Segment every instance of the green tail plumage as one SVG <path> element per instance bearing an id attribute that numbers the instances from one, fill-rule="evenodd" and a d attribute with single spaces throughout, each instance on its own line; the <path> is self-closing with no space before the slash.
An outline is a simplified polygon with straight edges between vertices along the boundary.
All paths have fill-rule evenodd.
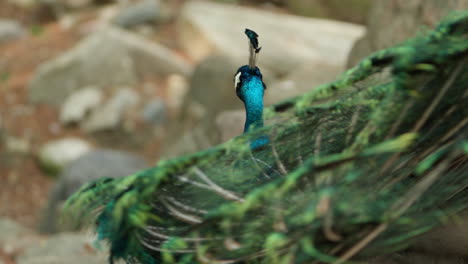
<path id="1" fill-rule="evenodd" d="M 243 135 L 214 148 L 176 159 L 161 162 L 155 167 L 122 179 L 103 179 L 85 186 L 68 200 L 66 207 L 68 216 L 97 217 L 98 237 L 110 242 L 110 259 L 123 259 L 130 263 L 302 263 L 343 261 L 377 255 L 404 248 L 417 236 L 433 228 L 452 215 L 468 207 L 468 12 L 452 13 L 433 31 L 395 47 L 375 53 L 347 72 L 337 81 L 317 88 L 305 95 L 277 104 L 265 110 L 266 127 Z M 270 139 L 268 147 L 251 151 L 249 141 L 266 133 Z"/>

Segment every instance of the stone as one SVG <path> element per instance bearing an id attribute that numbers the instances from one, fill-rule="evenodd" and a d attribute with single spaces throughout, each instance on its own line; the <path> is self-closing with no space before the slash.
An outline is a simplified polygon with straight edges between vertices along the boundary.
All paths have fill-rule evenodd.
<path id="1" fill-rule="evenodd" d="M 144 107 L 141 113 L 141 116 L 144 121 L 153 125 L 162 125 L 166 123 L 167 121 L 167 111 L 165 102 L 161 99 L 160 98 L 156 98 L 147 103 Z"/>
<path id="2" fill-rule="evenodd" d="M 167 79 L 167 99 L 168 107 L 173 110 L 177 113 L 179 112 L 187 93 L 189 90 L 189 86 L 187 78 L 179 74 L 170 74 Z"/>
<path id="3" fill-rule="evenodd" d="M 174 73 L 188 75 L 192 68 L 184 61 L 167 48 L 138 36 L 133 33 L 110 27 L 105 27 L 87 37 L 70 50 L 59 57 L 41 64 L 36 71 L 28 87 L 29 100 L 34 103 L 45 103 L 59 106 L 73 91 L 89 86 L 93 86 L 106 88 L 111 87 L 133 85 L 146 78 L 153 78 L 157 76 L 164 76 Z"/>
<path id="4" fill-rule="evenodd" d="M 123 28 L 132 28 L 140 25 L 149 23 L 156 24 L 167 21 L 170 17 L 167 7 L 159 0 L 143 0 L 136 2 L 122 8 L 120 12 L 115 16 L 113 23 Z"/>
<path id="5" fill-rule="evenodd" d="M 108 31 L 114 37 L 115 41 L 121 41 L 126 47 L 134 62 L 136 74 L 140 79 L 147 78 L 153 79 L 155 76 L 164 77 L 173 74 L 179 74 L 183 76 L 189 76 L 192 71 L 192 66 L 188 62 L 184 60 L 175 53 L 162 45 L 157 43 L 151 42 L 133 33 L 116 29 Z"/>
<path id="6" fill-rule="evenodd" d="M 362 59 L 375 51 L 393 46 L 406 40 L 407 38 L 412 37 L 420 30 L 427 28 L 433 28 L 441 19 L 454 10 L 468 10 L 468 0 L 453 0 L 449 1 L 431 0 L 416 0 L 408 1 L 396 0 L 394 1 L 374 1 L 369 14 L 367 26 L 367 32 L 354 46 L 348 59 L 348 66 L 353 66 Z"/>
<path id="7" fill-rule="evenodd" d="M 237 97 L 235 93 L 234 80 L 234 75 L 239 67 L 231 58 L 227 56 L 214 54 L 205 58 L 196 66 L 189 85 L 189 91 L 183 104 L 186 105 L 190 104 L 188 100 L 196 102 L 205 108 L 205 112 L 215 115 L 223 110 L 229 110 L 238 109 L 243 106 L 241 102 Z"/>
<path id="8" fill-rule="evenodd" d="M 38 103 L 61 104 L 70 94 L 79 89 L 88 86 L 103 87 L 121 85 L 134 85 L 137 81 L 137 77 L 134 69 L 135 65 L 128 51 L 120 41 L 111 37 L 104 31 L 100 31 L 90 36 L 83 40 L 71 50 L 65 53 L 57 58 L 40 65 L 34 75 L 29 85 L 29 98 L 34 103 Z"/>
<path id="9" fill-rule="evenodd" d="M 233 110 L 231 111 L 226 111 L 222 112 L 217 116 L 216 121 L 217 129 L 220 133 L 222 143 L 242 134 L 243 132 L 245 120 L 245 110 Z"/>
<path id="10" fill-rule="evenodd" d="M 138 155 L 127 152 L 103 149 L 98 149 L 87 153 L 74 161 L 68 164 L 60 174 L 49 194 L 47 205 L 43 211 L 42 219 L 39 226 L 39 231 L 43 233 L 54 233 L 60 231 L 74 229 L 66 226 L 60 226 L 57 220 L 59 215 L 61 206 L 63 202 L 84 184 L 102 177 L 107 177 L 116 178 L 129 175 L 147 167 L 148 165 L 144 159 Z"/>
<path id="11" fill-rule="evenodd" d="M 268 86 L 265 95 L 264 101 L 267 106 L 281 101 L 290 98 L 301 95 L 310 91 L 320 85 L 334 81 L 343 71 L 345 67 L 331 64 L 320 64 L 312 62 L 310 63 L 306 63 L 290 74 Z"/>
<path id="12" fill-rule="evenodd" d="M 10 219 L 6 218 L 0 218 L 0 234 L 2 234 L 0 237 L 0 252 L 3 254 L 0 254 L 0 264 L 2 260 L 6 261 L 7 259 L 11 261 L 5 263 L 16 263 L 12 260 L 26 248 L 38 243 L 40 239 L 34 231 Z"/>
<path id="13" fill-rule="evenodd" d="M 165 141 L 163 153 L 164 157 L 171 157 L 199 150 L 203 147 L 209 147 L 219 142 L 220 137 L 216 129 L 215 118 L 217 114 L 223 111 L 237 109 L 243 107 L 241 102 L 235 94 L 234 82 L 233 78 L 236 71 L 239 66 L 228 56 L 214 54 L 204 59 L 196 66 L 189 83 L 189 89 L 187 93 L 184 97 L 179 97 L 182 102 L 179 116 L 177 122 L 170 122 L 168 137 Z M 176 99 L 174 95 L 169 97 Z"/>
<path id="14" fill-rule="evenodd" d="M 340 66 L 345 64 L 349 52 L 354 42 L 364 34 L 364 26 L 330 20 L 309 18 L 273 13 L 245 7 L 202 1 L 188 1 L 183 8 L 178 23 L 178 30 L 182 47 L 196 62 L 217 51 L 232 58 L 237 66 L 246 65 L 248 60 L 247 37 L 243 34 L 246 26 L 259 34 L 259 41 L 262 48 L 259 58 L 259 66 L 263 72 L 267 68 L 278 76 L 284 76 L 305 62 L 323 63 Z"/>
<path id="15" fill-rule="evenodd" d="M 320 0 L 316 1 L 304 0 L 289 0 L 284 2 L 288 9 L 294 13 L 306 16 L 326 18 L 362 24 L 364 23 L 371 4 L 373 0 L 348 0 L 344 5 L 342 0 Z"/>
<path id="16" fill-rule="evenodd" d="M 31 230 L 7 218 L 0 218 L 0 233 L 2 234 L 0 237 L 0 244 L 4 244 L 6 243 L 10 240 L 12 240 L 21 236 L 31 233 Z"/>
<path id="17" fill-rule="evenodd" d="M 74 92 L 68 97 L 62 106 L 60 113 L 60 119 L 61 123 L 65 124 L 76 123 L 81 121 L 86 115 L 88 113 L 95 108 L 101 103 L 102 99 L 102 92 L 99 88 L 95 87 L 85 87 Z"/>
<path id="18" fill-rule="evenodd" d="M 80 264 L 84 263 L 95 264 L 106 263 L 108 256 L 106 251 L 101 252 L 93 248 L 92 243 L 96 239 L 89 235 L 81 234 L 64 233 L 53 236 L 25 249 L 20 256 L 17 257 L 16 262 L 18 264 L 38 264 L 42 263 L 53 264 L 61 264 L 65 263 L 70 264 Z"/>
<path id="19" fill-rule="evenodd" d="M 190 129 L 183 129 L 177 126 L 174 127 L 172 131 L 169 132 L 171 141 L 168 142 L 164 147 L 161 155 L 163 159 L 169 158 L 173 158 L 177 157 L 181 155 L 187 154 L 206 149 L 215 145 L 221 142 L 220 133 L 216 130 L 216 126 L 212 120 L 205 119 L 201 121 Z"/>
<path id="20" fill-rule="evenodd" d="M 26 35 L 26 31 L 18 22 L 11 20 L 0 19 L 0 44 L 6 43 L 20 38 Z"/>
<path id="21" fill-rule="evenodd" d="M 41 147 L 38 154 L 39 161 L 42 167 L 48 172 L 53 175 L 59 173 L 66 166 L 71 162 L 88 152 L 92 149 L 91 145 L 82 139 L 70 137 L 71 138 L 64 138 L 48 142 Z"/>
<path id="22" fill-rule="evenodd" d="M 107 102 L 100 107 L 96 108 L 87 119 L 83 122 L 81 127 L 85 131 L 89 133 L 105 130 L 111 130 L 117 128 L 119 124 L 121 124 L 124 115 L 127 110 L 138 103 L 140 99 L 139 95 L 130 88 L 121 88 L 117 93 L 112 96 Z"/>

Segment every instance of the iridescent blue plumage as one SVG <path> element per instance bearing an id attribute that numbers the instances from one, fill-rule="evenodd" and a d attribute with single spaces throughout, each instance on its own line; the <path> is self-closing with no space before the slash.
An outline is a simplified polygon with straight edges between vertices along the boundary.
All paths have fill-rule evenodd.
<path id="1" fill-rule="evenodd" d="M 262 75 L 258 67 L 252 69 L 246 65 L 239 68 L 236 74 L 236 80 L 238 80 L 236 86 L 236 93 L 238 97 L 242 100 L 245 106 L 246 114 L 246 120 L 244 128 L 244 132 L 248 132 L 250 130 L 254 128 L 258 128 L 263 126 L 263 98 L 264 94 L 265 86 L 262 80 Z"/>

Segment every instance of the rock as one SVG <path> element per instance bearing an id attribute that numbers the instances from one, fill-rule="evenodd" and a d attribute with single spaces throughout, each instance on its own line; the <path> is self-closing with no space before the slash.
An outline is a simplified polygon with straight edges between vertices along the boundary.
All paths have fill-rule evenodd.
<path id="1" fill-rule="evenodd" d="M 160 98 L 156 98 L 147 103 L 143 109 L 141 115 L 142 119 L 146 122 L 155 125 L 161 125 L 167 122 L 167 111 L 165 102 L 161 99 Z"/>
<path id="2" fill-rule="evenodd" d="M 191 67 L 171 51 L 162 46 L 144 39 L 135 34 L 114 28 L 107 27 L 90 35 L 69 51 L 57 58 L 40 65 L 34 75 L 29 85 L 29 98 L 31 102 L 36 103 L 60 104 L 74 91 L 88 86 L 107 87 L 132 85 L 145 78 L 153 78 L 157 76 L 163 76 L 173 73 L 188 75 Z"/>
<path id="3" fill-rule="evenodd" d="M 85 116 L 89 112 L 100 104 L 102 99 L 102 92 L 96 87 L 85 87 L 85 88 L 78 90 L 70 95 L 66 100 L 62 106 L 60 113 L 60 120 L 63 124 L 67 124 L 81 121 Z"/>
<path id="4" fill-rule="evenodd" d="M 370 11 L 367 26 L 368 29 L 366 35 L 359 40 L 353 48 L 348 60 L 348 65 L 352 66 L 368 55 L 377 50 L 387 48 L 403 41 L 410 37 L 414 36 L 417 31 L 423 28 L 432 28 L 445 16 L 449 13 L 455 10 L 468 10 L 468 0 L 462 0 L 443 1 L 435 0 L 421 0 L 403 1 L 399 1 L 374 1 Z"/>
<path id="5" fill-rule="evenodd" d="M 192 75 L 189 86 L 189 90 L 186 96 L 179 99 L 183 101 L 178 121 L 170 123 L 168 137 L 165 141 L 165 146 L 163 152 L 164 157 L 171 157 L 199 150 L 203 147 L 209 147 L 220 142 L 220 136 L 216 129 L 215 118 L 217 114 L 223 111 L 237 109 L 244 107 L 235 94 L 234 82 L 233 77 L 238 67 L 232 59 L 226 56 L 214 54 L 202 60 L 196 67 Z"/>
<path id="6" fill-rule="evenodd" d="M 26 248 L 22 254 L 16 259 L 16 264 L 40 264 L 44 263 L 51 264 L 61 264 L 65 263 L 70 264 L 79 264 L 83 263 L 96 264 L 105 263 L 108 257 L 106 252 L 99 252 L 91 246 L 95 238 L 88 235 L 65 233 L 63 234 L 55 235 L 38 243 L 33 246 Z"/>
<path id="7" fill-rule="evenodd" d="M 190 129 L 183 129 L 177 126 L 173 128 L 174 129 L 168 133 L 171 135 L 170 142 L 165 145 L 161 155 L 164 158 L 174 158 L 186 154 L 191 153 L 205 149 L 213 146 L 221 142 L 220 132 L 216 130 L 216 125 L 213 121 L 208 119 L 204 119 Z"/>
<path id="8" fill-rule="evenodd" d="M 103 130 L 108 130 L 116 128 L 121 122 L 126 111 L 131 107 L 135 105 L 139 102 L 139 95 L 130 88 L 121 88 L 110 100 L 100 107 L 95 109 L 91 114 L 90 117 L 85 120 L 82 125 L 83 130 L 89 133 L 98 131 Z"/>
<path id="9" fill-rule="evenodd" d="M 216 121 L 217 129 L 220 133 L 221 137 L 221 143 L 226 141 L 242 134 L 243 132 L 245 120 L 245 110 L 234 110 L 232 111 L 228 111 L 222 112 L 217 116 Z"/>
<path id="10" fill-rule="evenodd" d="M 179 20 L 180 43 L 184 49 L 194 60 L 199 61 L 213 52 L 219 52 L 232 58 L 237 66 L 247 64 L 248 53 L 247 46 L 247 39 L 243 32 L 246 27 L 255 30 L 259 35 L 260 44 L 263 48 L 259 58 L 259 65 L 262 71 L 267 68 L 279 76 L 289 73 L 305 62 L 313 62 L 341 66 L 345 64 L 349 51 L 356 40 L 364 34 L 364 28 L 358 25 L 335 21 L 300 17 L 289 15 L 272 13 L 244 7 L 200 1 L 189 1 L 183 8 Z"/>
<path id="11" fill-rule="evenodd" d="M 239 109 L 243 106 L 241 102 L 235 94 L 234 79 L 234 75 L 239 67 L 231 58 L 221 55 L 211 55 L 201 61 L 196 67 L 190 81 L 190 86 L 184 105 L 189 105 L 188 100 L 197 102 L 198 103 L 205 108 L 205 112 L 210 113 L 214 116 L 223 110 Z"/>
<path id="12" fill-rule="evenodd" d="M 151 23 L 154 24 L 160 23 L 168 20 L 170 16 L 168 9 L 160 0 L 142 0 L 125 7 L 118 13 L 114 19 L 114 23 L 119 26 L 125 28 L 131 28 L 139 25 Z"/>
<path id="13" fill-rule="evenodd" d="M 310 91 L 318 86 L 332 81 L 336 79 L 338 75 L 340 75 L 344 69 L 344 67 L 330 64 L 319 64 L 311 62 L 313 63 L 306 63 L 287 76 L 269 86 L 268 87 L 265 94 L 265 105 L 270 105 L 292 97 L 298 96 Z"/>
<path id="14" fill-rule="evenodd" d="M 10 20 L 8 20 L 0 19 L 0 44 L 15 40 L 22 37 L 26 35 L 26 32 L 24 28 L 18 23 L 14 21 Z"/>
<path id="15" fill-rule="evenodd" d="M 42 146 L 39 152 L 38 157 L 42 167 L 48 172 L 52 174 L 56 174 L 61 171 L 62 171 L 64 167 L 70 163 L 91 150 L 92 148 L 87 142 L 82 140 L 78 138 L 65 138 L 49 142 Z"/>
<path id="16" fill-rule="evenodd" d="M 168 107 L 175 111 L 175 112 L 179 112 L 180 108 L 182 105 L 187 93 L 189 89 L 189 85 L 187 80 L 184 76 L 177 74 L 171 74 L 167 79 L 167 97 Z"/>
<path id="17" fill-rule="evenodd" d="M 12 240 L 24 235 L 27 234 L 31 233 L 31 230 L 17 223 L 12 220 L 5 218 L 0 218 L 0 233 L 2 234 L 0 237 L 0 244 L 4 244 L 10 240 Z"/>
<path id="18" fill-rule="evenodd" d="M 2 234 L 0 237 L 0 264 L 2 260 L 8 259 L 12 262 L 5 262 L 8 263 L 16 263 L 12 261 L 17 255 L 21 253 L 24 248 L 31 246 L 39 242 L 39 237 L 31 230 L 19 224 L 12 220 L 5 218 L 0 218 L 0 234 Z"/>
<path id="19" fill-rule="evenodd" d="M 72 162 L 63 170 L 54 186 L 49 194 L 47 206 L 43 212 L 43 216 L 38 230 L 43 233 L 53 233 L 59 231 L 63 231 L 66 227 L 59 226 L 57 221 L 61 205 L 66 199 L 84 184 L 90 181 L 103 177 L 108 177 L 115 178 L 129 175 L 147 167 L 147 164 L 143 158 L 137 155 L 125 152 L 110 150 L 101 149 L 94 150 L 84 155 Z"/>
<path id="20" fill-rule="evenodd" d="M 301 15 L 315 17 L 320 17 L 346 21 L 356 23 L 364 23 L 372 1 L 370 0 L 348 0 L 345 5 L 341 0 L 312 1 L 308 0 L 289 0 L 284 2 L 287 8 L 293 12 Z"/>
<path id="21" fill-rule="evenodd" d="M 61 104 L 67 96 L 76 90 L 88 86 L 93 86 L 102 87 L 120 85 L 131 85 L 137 83 L 137 77 L 134 69 L 135 65 L 128 51 L 120 41 L 111 37 L 105 31 L 95 33 L 79 43 L 76 47 L 57 58 L 40 65 L 37 70 L 29 86 L 29 97 L 32 102 L 37 103 Z"/>
<path id="22" fill-rule="evenodd" d="M 179 74 L 183 76 L 188 76 L 192 71 L 192 66 L 182 59 L 172 51 L 161 45 L 149 41 L 132 33 L 114 29 L 116 30 L 110 31 L 116 40 L 123 42 L 128 50 L 134 62 L 136 74 L 140 79 L 148 77 L 153 79 L 156 75 L 161 77 L 173 74 Z M 119 35 L 122 40 L 119 40 Z"/>

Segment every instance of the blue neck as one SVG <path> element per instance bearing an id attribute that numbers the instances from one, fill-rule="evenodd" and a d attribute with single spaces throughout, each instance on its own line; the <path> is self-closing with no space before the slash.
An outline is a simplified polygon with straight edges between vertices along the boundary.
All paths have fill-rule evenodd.
<path id="1" fill-rule="evenodd" d="M 252 78 L 249 82 L 244 85 L 244 102 L 246 113 L 246 120 L 244 128 L 244 133 L 254 129 L 263 127 L 263 99 L 264 91 L 263 84 L 260 79 Z"/>
<path id="2" fill-rule="evenodd" d="M 261 97 L 260 100 L 251 100 L 250 102 L 246 102 L 245 104 L 246 114 L 246 120 L 244 128 L 244 134 L 252 129 L 259 128 L 263 127 L 263 101 Z"/>

